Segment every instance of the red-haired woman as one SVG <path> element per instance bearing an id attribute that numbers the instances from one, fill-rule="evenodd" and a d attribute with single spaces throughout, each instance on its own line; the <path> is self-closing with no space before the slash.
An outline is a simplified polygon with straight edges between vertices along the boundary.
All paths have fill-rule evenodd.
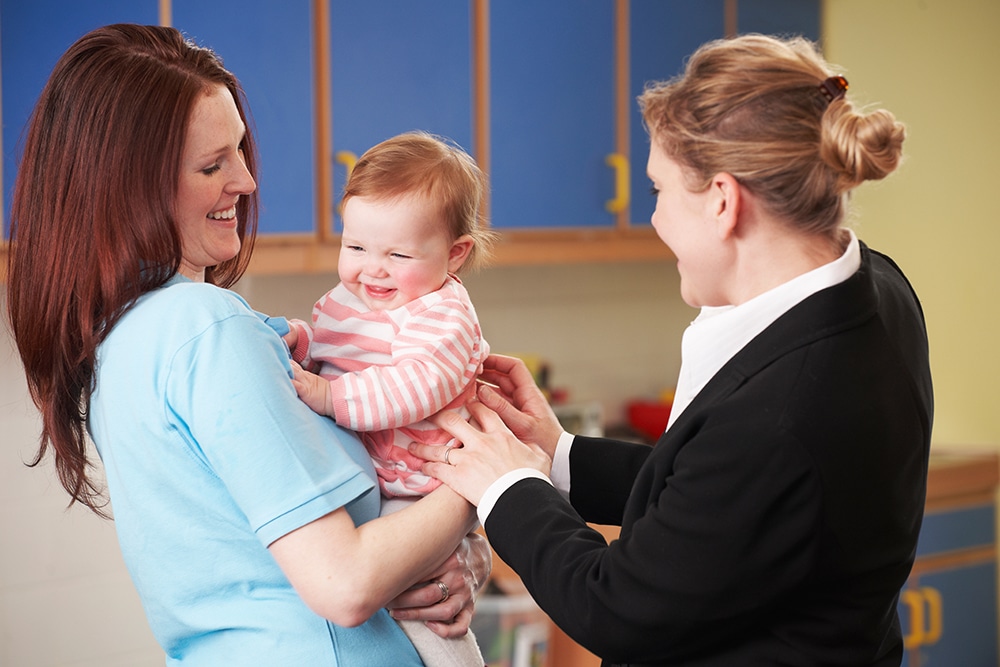
<path id="1" fill-rule="evenodd" d="M 121 548 L 155 634 L 171 664 L 212 665 L 420 664 L 419 657 L 384 607 L 407 607 L 445 636 L 464 635 L 471 617 L 473 589 L 489 570 L 488 551 L 483 540 L 466 537 L 476 521 L 473 507 L 447 487 L 434 492 L 399 514 L 380 519 L 374 468 L 359 441 L 298 401 L 282 334 L 229 290 L 248 264 L 256 226 L 255 155 L 241 88 L 215 55 L 184 40 L 175 29 L 114 24 L 82 36 L 59 60 L 32 115 L 13 197 L 8 299 L 11 326 L 43 425 L 37 462 L 50 452 L 70 498 L 103 514 L 106 500 L 87 441 L 88 433 L 100 454 Z"/>

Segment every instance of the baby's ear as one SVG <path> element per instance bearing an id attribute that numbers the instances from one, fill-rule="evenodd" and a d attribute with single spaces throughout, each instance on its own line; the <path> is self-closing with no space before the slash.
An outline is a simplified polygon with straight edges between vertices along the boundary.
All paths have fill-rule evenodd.
<path id="1" fill-rule="evenodd" d="M 468 257 L 471 252 L 474 245 L 474 239 L 469 235 L 463 235 L 454 241 L 449 251 L 448 269 L 449 273 L 457 273 Z"/>

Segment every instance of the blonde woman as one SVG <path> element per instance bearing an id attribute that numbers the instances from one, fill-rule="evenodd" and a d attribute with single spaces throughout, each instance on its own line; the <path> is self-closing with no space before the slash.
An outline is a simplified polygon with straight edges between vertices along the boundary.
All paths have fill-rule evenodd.
<path id="1" fill-rule="evenodd" d="M 860 242 L 842 223 L 849 192 L 864 181 L 883 178 L 897 167 L 905 131 L 887 110 L 864 113 L 852 105 L 843 79 L 808 42 L 750 35 L 705 45 L 692 56 L 682 77 L 648 88 L 639 99 L 651 140 L 647 170 L 657 198 L 651 224 L 676 256 L 683 300 L 702 311 L 684 334 L 677 397 L 669 425 L 654 448 L 564 434 L 521 362 L 490 356 L 483 378 L 495 387 L 481 389 L 471 411 L 480 427 L 448 414 L 438 422 L 465 444 L 445 456 L 427 447 L 412 448 L 429 461 L 424 468 L 474 502 L 495 551 L 517 571 L 538 603 L 572 638 L 611 664 L 693 666 L 899 666 L 903 648 L 896 603 L 913 561 L 922 514 L 932 418 L 932 391 L 925 324 L 918 298 L 895 262 Z M 584 522 L 621 525 L 621 538 L 608 544 Z"/>

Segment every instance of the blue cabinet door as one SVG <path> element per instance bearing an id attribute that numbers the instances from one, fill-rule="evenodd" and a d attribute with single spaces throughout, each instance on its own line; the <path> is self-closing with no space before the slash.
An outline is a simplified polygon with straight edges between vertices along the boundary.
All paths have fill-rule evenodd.
<path id="1" fill-rule="evenodd" d="M 439 0 L 435 2 L 399 2 L 387 0 L 332 0 L 330 10 L 333 155 L 350 154 L 357 157 L 377 143 L 404 131 L 423 130 L 449 138 L 471 154 L 475 154 L 476 147 L 472 145 L 472 92 L 471 21 L 469 0 Z M 333 199 L 339 200 L 346 174 L 345 162 L 341 159 L 334 170 Z"/>
<path id="2" fill-rule="evenodd" d="M 738 0 L 737 9 L 737 29 L 739 33 L 760 33 L 785 36 L 792 35 L 801 35 L 815 41 L 820 40 L 820 0 Z"/>
<path id="3" fill-rule="evenodd" d="M 316 229 L 314 162 L 314 76 L 310 0 L 288 0 L 280 3 L 267 0 L 173 0 L 173 25 L 200 45 L 211 48 L 221 56 L 226 67 L 239 78 L 248 99 L 254 133 L 259 151 L 258 190 L 260 198 L 259 233 L 264 234 L 314 234 Z"/>
<path id="4" fill-rule="evenodd" d="M 543 2 L 490 2 L 489 28 L 490 58 L 491 213 L 492 224 L 500 230 L 553 228 L 610 227 L 614 218 L 605 208 L 605 202 L 614 196 L 614 174 L 604 161 L 614 148 L 614 5 L 606 0 L 547 0 Z"/>
<path id="5" fill-rule="evenodd" d="M 42 89 L 58 59 L 77 39 L 92 29 L 111 23 L 124 22 L 155 24 L 158 20 L 158 4 L 156 0 L 106 0 L 97 4 L 66 0 L 1 0 L 0 5 L 0 62 L 2 66 L 2 93 L 3 209 L 3 239 L 10 237 L 8 228 L 10 198 L 17 171 L 20 144 L 28 119 Z"/>
<path id="6" fill-rule="evenodd" d="M 669 79 L 682 72 L 686 58 L 705 42 L 723 37 L 725 33 L 725 9 L 723 0 L 710 0 L 695 3 L 688 0 L 630 0 L 630 97 L 633 102 L 649 82 Z M 757 32 L 778 35 L 799 34 L 816 41 L 820 36 L 820 0 L 737 0 L 736 25 L 732 26 L 739 33 Z M 649 182 L 645 175 L 645 161 L 648 154 L 649 142 L 637 105 L 631 102 L 629 119 L 631 164 L 631 220 L 636 226 L 648 223 L 654 207 L 654 200 L 649 195 Z"/>
<path id="7" fill-rule="evenodd" d="M 925 574 L 920 577 L 919 584 L 910 584 L 904 590 L 899 608 L 901 625 L 908 645 L 902 664 L 915 666 L 950 665 L 966 667 L 998 667 L 997 626 L 997 566 L 994 561 Z"/>
<path id="8" fill-rule="evenodd" d="M 631 181 L 631 207 L 630 220 L 637 226 L 648 224 L 655 206 L 655 199 L 650 194 L 650 182 L 645 173 L 649 147 L 649 139 L 644 127 L 636 99 L 650 82 L 667 80 L 682 72 L 687 57 L 705 42 L 724 36 L 724 4 L 722 0 L 708 0 L 696 3 L 685 0 L 630 0 L 630 52 L 629 117 Z"/>
<path id="9" fill-rule="evenodd" d="M 952 507 L 942 510 L 929 510 L 924 517 L 917 546 L 916 575 L 912 576 L 900 596 L 899 615 L 908 651 L 902 665 L 922 666 L 935 665 L 960 665 L 964 667 L 996 667 L 998 663 L 997 632 L 998 615 L 997 598 L 997 563 L 992 551 L 996 541 L 996 508 L 992 503 Z M 947 564 L 920 572 L 922 565 L 943 556 Z"/>
<path id="10" fill-rule="evenodd" d="M 313 162 L 313 78 L 309 0 L 278 3 L 261 0 L 233 0 L 205 3 L 198 0 L 175 0 L 172 5 L 173 25 L 200 44 L 215 49 L 245 88 L 261 155 L 259 182 L 261 201 L 260 229 L 262 233 L 313 233 L 315 229 Z M 114 22 L 159 23 L 159 3 L 155 0 L 109 0 L 99 3 L 83 3 L 67 0 L 3 0 L 0 11 L 3 77 L 3 128 L 5 220 L 9 211 L 9 195 L 16 172 L 16 147 L 31 109 L 56 60 L 74 40 L 91 29 Z"/>

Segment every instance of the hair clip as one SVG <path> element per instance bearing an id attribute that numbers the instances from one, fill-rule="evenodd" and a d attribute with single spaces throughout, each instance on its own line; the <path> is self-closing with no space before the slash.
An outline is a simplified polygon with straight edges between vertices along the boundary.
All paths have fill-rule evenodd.
<path id="1" fill-rule="evenodd" d="M 831 76 L 826 79 L 820 84 L 819 88 L 821 92 L 826 99 L 828 104 L 844 96 L 849 86 L 848 81 L 842 76 Z"/>

